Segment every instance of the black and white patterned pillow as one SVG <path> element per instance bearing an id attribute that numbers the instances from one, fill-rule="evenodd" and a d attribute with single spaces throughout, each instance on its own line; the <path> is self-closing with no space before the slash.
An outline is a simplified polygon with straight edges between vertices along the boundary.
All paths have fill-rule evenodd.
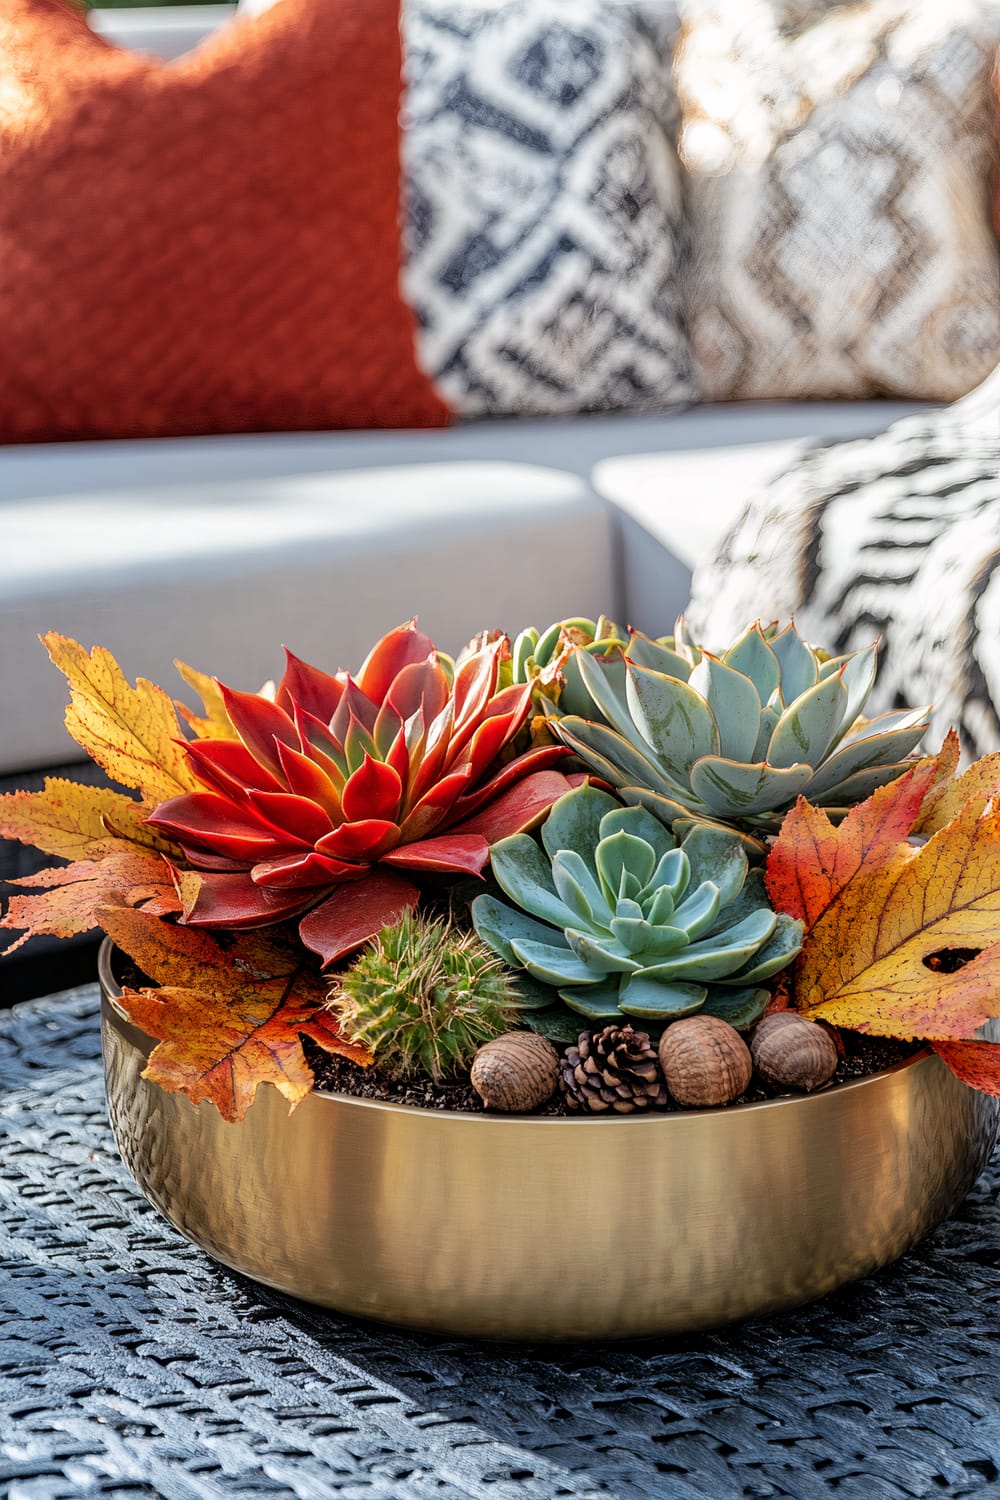
<path id="1" fill-rule="evenodd" d="M 600 0 L 407 0 L 403 9 L 407 83 L 403 152 L 408 204 L 408 259 L 402 285 L 418 316 L 420 360 L 459 415 L 547 415 L 620 408 L 651 409 L 695 398 L 677 269 L 683 245 L 679 166 L 668 131 L 672 108 L 668 69 L 661 47 L 631 7 Z"/>
<path id="2" fill-rule="evenodd" d="M 687 249 L 675 139 L 678 116 L 668 57 L 678 18 L 673 0 L 401 0 L 405 84 L 402 150 L 405 204 L 403 290 L 418 319 L 418 359 L 458 416 L 546 416 L 621 409 L 656 410 L 698 399 L 679 286 Z M 277 0 L 240 0 L 240 12 L 257 15 Z"/>
<path id="3" fill-rule="evenodd" d="M 694 632 L 711 649 L 720 647 L 755 618 L 794 618 L 806 637 L 838 653 L 881 638 L 880 671 L 868 712 L 931 703 L 935 706 L 926 744 L 936 746 L 952 724 L 958 728 L 965 754 L 975 756 L 1000 748 L 1000 368 L 982 387 L 952 407 L 906 418 L 878 436 L 808 452 L 749 504 L 712 559 L 696 570 L 688 616 Z"/>

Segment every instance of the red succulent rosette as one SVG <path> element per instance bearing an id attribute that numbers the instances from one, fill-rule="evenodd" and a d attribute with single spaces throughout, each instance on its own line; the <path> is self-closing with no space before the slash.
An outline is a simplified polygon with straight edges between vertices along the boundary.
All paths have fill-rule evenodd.
<path id="1" fill-rule="evenodd" d="M 550 768 L 568 753 L 562 746 L 539 746 L 498 767 L 498 757 L 528 718 L 531 686 L 498 687 L 502 662 L 510 647 L 504 636 L 461 657 L 453 679 L 430 640 L 411 623 L 388 633 L 373 649 L 358 673 L 330 675 L 290 655 L 275 700 L 219 686 L 234 737 L 201 739 L 184 745 L 190 766 L 203 788 L 158 805 L 149 823 L 179 844 L 200 882 L 186 907 L 183 921 L 205 927 L 255 927 L 300 916 L 299 932 L 304 944 L 330 964 L 416 904 L 419 892 L 405 870 L 481 874 L 492 842 L 533 825 L 575 781 Z"/>

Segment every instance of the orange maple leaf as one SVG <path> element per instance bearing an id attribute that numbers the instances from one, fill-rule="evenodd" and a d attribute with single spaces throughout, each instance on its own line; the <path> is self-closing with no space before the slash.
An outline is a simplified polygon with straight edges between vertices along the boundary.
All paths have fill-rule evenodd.
<path id="1" fill-rule="evenodd" d="M 819 827 L 815 809 L 798 807 L 784 824 L 769 864 L 769 892 L 778 909 L 806 910 L 808 928 L 794 978 L 795 1005 L 810 1017 L 862 1032 L 946 1042 L 972 1040 L 987 1021 L 1000 1015 L 1000 812 L 983 812 L 981 799 L 974 799 L 919 850 L 901 841 L 920 780 L 919 769 L 894 796 L 892 786 L 876 794 L 837 829 Z M 977 956 L 953 973 L 940 972 L 927 964 L 936 953 L 951 948 L 976 950 Z"/>
<path id="2" fill-rule="evenodd" d="M 161 988 L 126 989 L 121 1002 L 130 1020 L 157 1041 L 143 1076 L 170 1091 L 184 1093 L 196 1104 L 209 1099 L 229 1122 L 243 1118 L 261 1083 L 273 1083 L 293 1107 L 312 1089 L 314 1079 L 300 1042 L 304 1035 L 328 1052 L 341 1054 L 362 1065 L 371 1064 L 371 1053 L 340 1038 L 335 1013 L 326 1008 L 327 991 L 316 969 L 303 959 L 301 949 L 278 932 L 257 930 L 215 938 L 207 932 L 153 920 L 140 911 L 117 906 L 101 913 L 101 924 L 117 944 Z"/>
<path id="3" fill-rule="evenodd" d="M 921 762 L 853 808 L 838 826 L 834 826 L 825 812 L 800 797 L 783 822 L 780 834 L 769 854 L 764 876 L 772 907 L 805 922 L 808 931 L 849 884 L 862 873 L 870 874 L 892 859 L 909 836 L 920 813 L 925 796 L 935 783 L 938 771 L 935 760 Z"/>
<path id="4" fill-rule="evenodd" d="M 0 924 L 0 930 L 17 931 L 21 934 L 0 957 L 12 953 L 37 934 L 66 937 L 82 934 L 102 925 L 100 913 L 120 904 L 123 908 L 142 906 L 150 918 L 180 911 L 180 902 L 166 862 L 157 854 L 113 841 L 105 846 L 91 845 L 94 857 L 11 882 L 21 889 L 42 890 L 42 894 L 12 896 Z"/>

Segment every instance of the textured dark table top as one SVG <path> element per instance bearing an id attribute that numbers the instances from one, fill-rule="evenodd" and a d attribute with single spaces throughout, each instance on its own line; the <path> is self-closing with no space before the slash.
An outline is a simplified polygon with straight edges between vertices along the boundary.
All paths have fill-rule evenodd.
<path id="1" fill-rule="evenodd" d="M 160 1220 L 120 1165 L 106 1121 L 100 1072 L 96 990 L 90 987 L 0 1013 L 0 1495 L 15 1500 L 108 1496 L 203 1500 L 207 1497 L 289 1496 L 305 1500 L 554 1500 L 561 1496 L 722 1500 L 734 1496 L 891 1500 L 915 1496 L 1000 1496 L 1000 1159 L 954 1218 L 896 1266 L 807 1310 L 692 1340 L 631 1346 L 503 1347 L 407 1334 L 328 1314 L 262 1289 L 214 1264 Z M 581 1168 L 579 1191 L 600 1191 Z"/>

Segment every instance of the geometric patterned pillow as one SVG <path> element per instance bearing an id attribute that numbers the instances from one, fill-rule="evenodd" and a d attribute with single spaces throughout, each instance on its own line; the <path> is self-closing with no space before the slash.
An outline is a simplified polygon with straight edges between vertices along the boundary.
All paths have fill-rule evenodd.
<path id="1" fill-rule="evenodd" d="M 1000 358 L 1000 255 L 990 223 L 988 192 L 994 153 L 994 101 L 989 83 L 1000 35 L 1000 8 L 991 0 L 715 0 L 682 0 L 683 29 L 675 58 L 675 78 L 683 119 L 679 152 L 689 175 L 689 204 L 697 253 L 691 290 L 693 347 L 701 384 L 710 398 L 844 398 L 882 394 L 945 401 L 960 397 L 985 377 Z"/>
<path id="2" fill-rule="evenodd" d="M 935 750 L 951 725 L 956 725 L 967 757 L 1000 749 L 1000 369 L 977 391 L 952 407 L 905 418 L 878 436 L 808 452 L 753 500 L 716 550 L 695 572 L 687 620 L 700 641 L 717 651 L 755 618 L 794 618 L 807 637 L 836 654 L 881 640 L 878 678 L 867 711 L 872 714 L 911 704 L 935 704 L 926 743 Z"/>
<path id="3" fill-rule="evenodd" d="M 687 243 L 675 144 L 676 103 L 665 59 L 673 7 L 657 0 L 643 22 L 637 0 L 401 0 L 404 82 L 402 155 L 404 235 L 403 293 L 417 317 L 417 360 L 457 416 L 543 416 L 618 409 L 656 410 L 697 399 L 683 305 L 682 275 Z M 275 0 L 241 0 L 240 11 L 256 15 Z"/>
<path id="4" fill-rule="evenodd" d="M 684 241 L 679 167 L 667 126 L 674 106 L 661 48 L 628 6 L 593 0 L 409 0 L 403 6 L 405 96 L 403 158 L 408 227 L 403 289 L 418 318 L 418 357 L 451 407 L 461 415 L 549 415 L 620 408 L 656 409 L 695 398 L 679 274 Z"/>

